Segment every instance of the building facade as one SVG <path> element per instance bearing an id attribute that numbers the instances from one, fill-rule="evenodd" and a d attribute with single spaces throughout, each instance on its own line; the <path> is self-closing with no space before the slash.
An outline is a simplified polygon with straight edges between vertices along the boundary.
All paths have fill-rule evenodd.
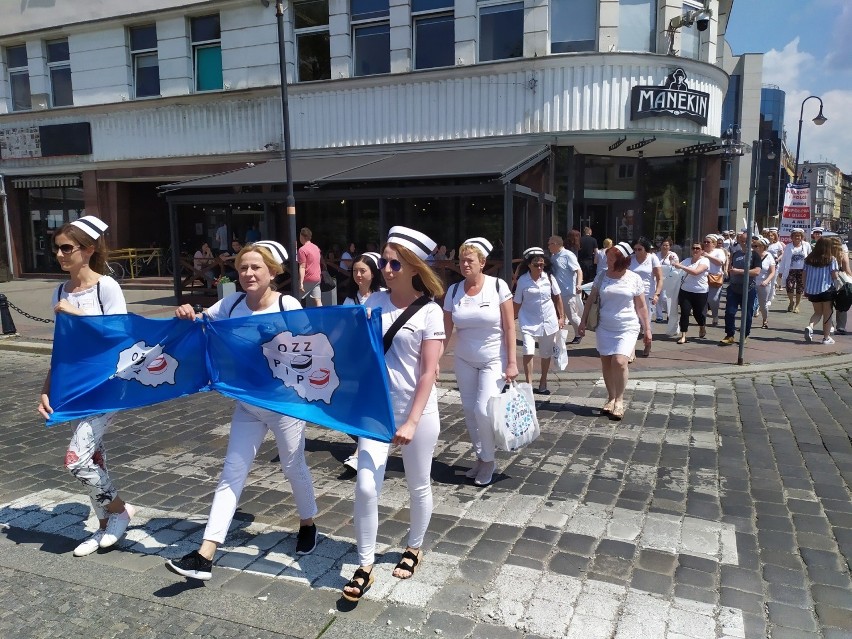
<path id="1" fill-rule="evenodd" d="M 720 227 L 718 196 L 722 160 L 717 154 L 728 75 L 722 62 L 722 40 L 733 0 L 296 0 L 282 5 L 298 225 L 314 226 L 321 246 L 376 243 L 389 224 L 409 221 L 450 246 L 473 234 L 496 235 L 513 257 L 551 233 L 590 224 L 599 238 L 671 237 L 681 243 Z M 280 159 L 284 145 L 275 5 L 265 0 L 138 0 L 132 4 L 0 1 L 0 171 L 5 185 L 10 262 L 15 274 L 53 272 L 52 235 L 61 224 L 86 212 L 109 221 L 113 247 L 167 245 L 172 237 L 162 185 Z M 241 240 L 251 226 L 288 242 L 279 224 L 281 184 L 218 184 L 210 188 L 208 201 L 189 205 L 178 200 L 181 238 L 193 245 L 209 237 L 224 220 Z M 480 164 L 446 171 L 456 152 Z M 505 165 L 486 167 L 490 149 Z M 365 169 L 383 158 L 384 174 Z"/>

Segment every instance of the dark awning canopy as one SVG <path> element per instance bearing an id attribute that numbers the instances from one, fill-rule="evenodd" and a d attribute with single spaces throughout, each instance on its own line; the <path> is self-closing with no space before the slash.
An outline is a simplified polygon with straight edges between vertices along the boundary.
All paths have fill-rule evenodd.
<path id="1" fill-rule="evenodd" d="M 392 180 L 489 177 L 506 183 L 550 154 L 550 148 L 546 145 L 517 145 L 472 148 L 366 153 L 358 155 L 331 154 L 320 156 L 294 157 L 292 163 L 294 183 L 316 185 L 335 183 Z M 206 189 L 281 184 L 286 181 L 285 161 L 274 160 L 232 171 L 161 186 L 161 191 L 172 191 L 186 189 Z"/>

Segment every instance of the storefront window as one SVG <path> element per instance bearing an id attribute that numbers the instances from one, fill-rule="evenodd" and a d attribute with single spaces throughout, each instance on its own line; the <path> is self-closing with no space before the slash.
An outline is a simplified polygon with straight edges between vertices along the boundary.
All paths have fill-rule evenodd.
<path id="1" fill-rule="evenodd" d="M 669 236 L 677 244 L 684 247 L 697 238 L 694 230 L 695 222 L 690 214 L 693 208 L 690 204 L 694 199 L 693 187 L 695 179 L 691 179 L 696 169 L 696 161 L 682 158 L 660 158 L 647 161 L 644 209 L 641 218 L 641 233 L 657 243 Z"/>
<path id="2" fill-rule="evenodd" d="M 66 223 L 74 220 L 85 214 L 82 188 L 74 187 L 50 187 L 46 188 L 32 188 L 18 191 L 22 196 L 21 201 L 24 214 L 23 218 L 25 226 L 23 230 L 25 259 L 24 268 L 26 272 L 41 273 L 59 272 L 60 269 L 52 251 L 55 233 Z"/>

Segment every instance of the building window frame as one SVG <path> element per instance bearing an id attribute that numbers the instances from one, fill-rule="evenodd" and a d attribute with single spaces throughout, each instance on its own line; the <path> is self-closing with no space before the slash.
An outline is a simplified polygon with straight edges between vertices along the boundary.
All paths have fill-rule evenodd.
<path id="1" fill-rule="evenodd" d="M 449 68 L 455 65 L 455 16 L 453 10 L 454 3 L 450 0 L 412 0 L 412 49 L 413 69 Z M 419 54 L 428 44 L 420 43 L 419 32 L 419 27 L 438 21 L 444 22 L 449 19 L 452 31 L 451 47 L 448 64 L 418 65 Z M 422 8 L 415 8 L 418 4 L 427 5 Z"/>
<path id="2" fill-rule="evenodd" d="M 825 177 L 824 173 L 820 172 L 819 171 L 817 178 L 817 185 L 824 185 L 825 183 Z"/>
<path id="3" fill-rule="evenodd" d="M 159 59 L 158 54 L 158 45 L 156 24 L 149 24 L 128 27 L 128 39 L 133 80 L 133 91 L 135 99 L 142 99 L 160 96 Z M 156 68 L 156 92 L 144 91 L 140 93 L 140 88 L 145 82 L 140 80 L 140 70 Z M 153 29 L 153 46 L 148 42 L 134 42 L 136 33 L 142 35 L 142 29 Z M 154 64 L 149 64 L 153 60 Z"/>
<path id="4" fill-rule="evenodd" d="M 619 0 L 619 24 L 618 29 L 619 39 L 618 50 L 621 52 L 630 52 L 655 53 L 657 49 L 656 35 L 657 27 L 657 13 L 656 0 L 642 0 L 639 2 L 631 2 L 628 0 Z M 649 27 L 648 32 L 642 35 L 648 35 L 648 47 L 626 48 L 624 42 L 625 36 L 642 33 L 635 29 L 635 24 L 630 21 L 631 14 L 637 15 L 635 12 L 627 7 L 646 7 Z"/>
<path id="5" fill-rule="evenodd" d="M 486 0 L 478 2 L 477 13 L 477 57 L 479 62 L 490 62 L 494 61 L 520 59 L 523 58 L 523 20 L 524 4 L 523 0 Z M 501 12 L 499 8 L 503 8 L 505 12 L 513 12 L 520 11 L 521 22 L 516 23 L 521 25 L 521 51 L 516 55 L 512 55 L 504 57 L 485 57 L 483 54 L 483 43 L 485 39 L 483 36 L 483 15 L 493 15 Z"/>
<path id="6" fill-rule="evenodd" d="M 685 25 L 680 28 L 681 38 L 681 47 L 678 56 L 690 59 L 700 60 L 701 54 L 701 33 L 695 24 L 688 27 Z M 689 11 L 699 11 L 703 9 L 703 3 L 699 0 L 682 0 L 682 15 L 684 15 Z M 684 42 L 685 36 L 695 42 L 694 50 L 685 51 Z"/>
<path id="7" fill-rule="evenodd" d="M 360 77 L 390 73 L 390 39 L 389 2 L 387 2 L 387 9 L 360 12 L 356 13 L 352 4 L 360 0 L 350 0 L 351 36 L 353 76 Z M 368 37 L 387 39 L 387 58 L 377 59 L 377 70 L 367 70 L 360 68 L 364 63 L 360 44 L 367 44 L 366 40 L 360 39 Z M 384 57 L 384 52 L 380 53 Z"/>
<path id="8" fill-rule="evenodd" d="M 11 105 L 12 111 L 27 111 L 32 109 L 32 101 L 31 94 L 27 52 L 25 44 L 5 47 L 5 49 L 10 91 Z M 23 50 L 23 59 L 15 59 L 19 50 Z M 23 91 L 23 95 L 18 94 Z"/>
<path id="9" fill-rule="evenodd" d="M 215 13 L 190 17 L 190 38 L 192 47 L 193 63 L 193 83 L 194 91 L 198 93 L 223 90 L 221 51 L 221 35 L 220 14 Z M 199 36 L 197 40 L 194 26 L 199 25 L 199 31 L 202 25 L 199 21 L 215 17 L 214 37 L 205 37 Z M 212 69 L 201 68 L 212 63 Z"/>
<path id="10" fill-rule="evenodd" d="M 330 25 L 329 10 L 329 0 L 293 0 L 292 5 L 296 55 L 296 73 L 298 82 L 305 82 L 331 79 Z M 310 39 L 314 39 L 318 37 L 325 37 L 326 58 L 324 68 L 318 77 L 303 77 L 303 66 L 308 69 L 306 60 L 303 64 L 302 53 L 308 49 L 301 44 Z M 314 25 L 300 25 L 300 18 L 297 8 L 298 4 L 307 4 L 312 2 L 323 2 L 325 6 L 325 22 Z"/>
<path id="11" fill-rule="evenodd" d="M 73 106 L 73 88 L 70 61 L 70 53 L 67 37 L 45 41 L 46 63 L 48 70 L 50 89 L 51 107 L 58 107 Z M 67 85 L 63 87 L 63 82 L 67 77 Z"/>

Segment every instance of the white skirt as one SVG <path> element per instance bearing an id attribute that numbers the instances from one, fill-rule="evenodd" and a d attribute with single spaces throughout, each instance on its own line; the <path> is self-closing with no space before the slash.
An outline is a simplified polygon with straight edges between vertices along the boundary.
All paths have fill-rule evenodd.
<path id="1" fill-rule="evenodd" d="M 611 331 L 598 326 L 595 332 L 596 336 L 596 344 L 599 355 L 603 356 L 620 355 L 627 357 L 631 357 L 635 351 L 638 334 L 638 330 L 632 327 L 626 330 Z"/>

